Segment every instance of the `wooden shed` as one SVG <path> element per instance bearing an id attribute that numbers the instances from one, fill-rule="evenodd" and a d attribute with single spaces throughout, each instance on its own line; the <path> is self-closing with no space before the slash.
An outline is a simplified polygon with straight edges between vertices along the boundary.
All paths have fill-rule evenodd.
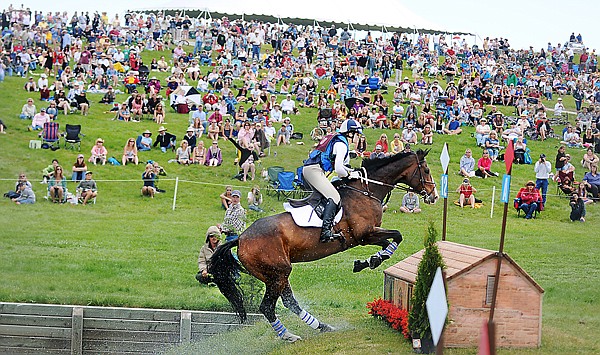
<path id="1" fill-rule="evenodd" d="M 482 324 L 488 319 L 491 304 L 497 264 L 497 252 L 442 240 L 437 244 L 446 266 L 447 294 L 449 305 L 449 318 L 450 322 L 445 331 L 445 345 L 449 347 L 477 347 Z M 542 301 L 544 290 L 512 259 L 504 253 L 505 258 L 502 263 L 494 320 L 496 324 L 496 346 L 501 347 L 539 347 L 541 343 L 542 315 Z M 421 260 L 424 249 L 385 270 L 384 291 L 384 298 L 405 309 L 411 308 L 410 301 L 417 274 L 418 265 Z"/>

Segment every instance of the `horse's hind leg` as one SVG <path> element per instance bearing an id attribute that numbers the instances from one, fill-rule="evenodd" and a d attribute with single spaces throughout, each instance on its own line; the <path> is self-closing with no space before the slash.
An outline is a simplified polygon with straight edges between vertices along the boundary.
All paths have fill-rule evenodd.
<path id="1" fill-rule="evenodd" d="M 293 294 L 291 287 L 288 282 L 288 285 L 284 289 L 282 293 L 282 299 L 284 306 L 300 317 L 300 319 L 306 323 L 307 325 L 316 330 L 318 329 L 322 332 L 334 331 L 335 329 L 329 325 L 321 322 L 309 313 L 301 308 L 298 303 Z"/>
<path id="2" fill-rule="evenodd" d="M 265 294 L 261 303 L 259 309 L 270 323 L 273 329 L 281 339 L 291 342 L 294 342 L 301 339 L 300 337 L 288 331 L 281 321 L 277 317 L 275 313 L 275 307 L 277 300 L 281 294 L 281 286 L 276 282 L 274 283 L 270 282 L 266 284 L 266 289 Z"/>

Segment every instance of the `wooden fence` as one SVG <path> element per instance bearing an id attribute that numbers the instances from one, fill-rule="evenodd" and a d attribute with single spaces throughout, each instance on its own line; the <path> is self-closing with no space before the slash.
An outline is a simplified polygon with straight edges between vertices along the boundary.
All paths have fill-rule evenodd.
<path id="1" fill-rule="evenodd" d="M 157 353 L 175 345 L 196 340 L 209 336 L 249 326 L 263 317 L 255 314 L 248 315 L 248 323 L 240 324 L 236 315 L 232 313 L 195 311 L 105 307 L 10 303 L 0 302 L 0 353 L 5 354 L 126 354 Z"/>

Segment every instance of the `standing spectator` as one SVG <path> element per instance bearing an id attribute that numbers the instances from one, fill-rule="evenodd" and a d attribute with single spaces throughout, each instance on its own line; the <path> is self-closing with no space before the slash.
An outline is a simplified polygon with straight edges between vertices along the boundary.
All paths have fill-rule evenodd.
<path id="1" fill-rule="evenodd" d="M 228 242 L 237 239 L 242 232 L 246 229 L 246 213 L 244 209 L 240 204 L 241 192 L 238 190 L 234 190 L 231 194 L 232 203 L 227 210 L 222 224 L 221 229 L 226 235 L 226 241 Z"/>
<path id="2" fill-rule="evenodd" d="M 87 171 L 85 175 L 85 180 L 83 180 L 78 184 L 77 189 L 81 191 L 80 200 L 83 205 L 86 205 L 89 200 L 97 197 L 97 189 L 96 182 L 92 178 L 92 171 Z"/>
<path id="3" fill-rule="evenodd" d="M 409 191 L 403 196 L 401 205 L 400 210 L 403 213 L 419 213 L 421 212 L 419 200 L 419 196 L 417 195 L 412 191 Z"/>
<path id="4" fill-rule="evenodd" d="M 552 171 L 551 163 L 546 160 L 545 154 L 541 154 L 539 160 L 535 163 L 534 170 L 536 174 L 536 189 L 540 190 L 542 194 L 544 205 L 546 202 L 546 197 L 548 186 L 548 181 L 550 174 Z"/>
<path id="5" fill-rule="evenodd" d="M 210 226 L 207 230 L 206 235 L 205 244 L 201 247 L 198 259 L 198 265 L 199 271 L 195 276 L 199 283 L 207 285 L 211 284 L 213 281 L 213 277 L 209 274 L 207 270 L 209 262 L 215 250 L 220 244 L 220 236 L 221 232 L 218 227 L 214 226 Z"/>
<path id="6" fill-rule="evenodd" d="M 474 195 L 477 191 L 470 183 L 469 178 L 464 178 L 462 184 L 457 188 L 456 192 L 459 193 L 459 204 L 462 209 L 465 203 L 466 202 L 470 204 L 471 208 L 475 208 L 475 199 Z"/>

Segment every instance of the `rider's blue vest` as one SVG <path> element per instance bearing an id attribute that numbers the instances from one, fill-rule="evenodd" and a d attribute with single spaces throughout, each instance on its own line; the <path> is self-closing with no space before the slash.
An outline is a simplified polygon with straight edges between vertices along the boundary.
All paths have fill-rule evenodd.
<path id="1" fill-rule="evenodd" d="M 338 142 L 343 142 L 348 148 L 348 142 L 345 136 L 336 133 L 331 135 L 326 136 L 322 139 L 314 150 L 310 153 L 309 158 L 304 161 L 304 166 L 310 165 L 319 164 L 324 172 L 330 172 L 334 170 L 335 160 L 335 156 L 333 153 L 333 148 L 334 144 Z M 348 153 L 345 154 L 348 156 Z"/>

